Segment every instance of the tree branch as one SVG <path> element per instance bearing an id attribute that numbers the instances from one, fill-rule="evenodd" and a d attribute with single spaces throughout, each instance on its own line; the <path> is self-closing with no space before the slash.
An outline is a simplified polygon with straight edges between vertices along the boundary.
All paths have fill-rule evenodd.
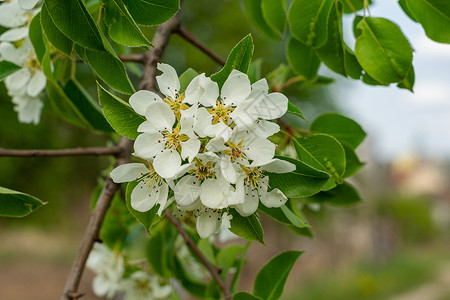
<path id="1" fill-rule="evenodd" d="M 177 31 L 178 34 L 193 45 L 203 52 L 215 61 L 223 66 L 224 64 L 225 66 L 226 61 L 219 56 L 210 49 L 204 44 L 200 41 L 191 33 L 184 28 L 184 27 L 180 26 Z"/>
<path id="2" fill-rule="evenodd" d="M 165 216 L 174 226 L 177 230 L 182 236 L 185 242 L 191 249 L 194 253 L 206 267 L 222 291 L 225 299 L 227 300 L 231 300 L 232 298 L 231 292 L 219 275 L 218 269 L 212 265 L 199 249 L 194 242 L 183 228 L 180 222 L 177 218 L 173 216 L 169 210 L 166 210 Z"/>
<path id="3" fill-rule="evenodd" d="M 145 63 L 144 54 L 142 53 L 140 54 L 131 54 L 125 55 L 127 54 L 118 55 L 119 59 L 124 62 L 134 62 L 143 64 Z"/>
<path id="4" fill-rule="evenodd" d="M 0 148 L 0 157 L 53 157 L 76 156 L 87 156 L 91 155 L 95 156 L 108 155 L 113 155 L 115 156 L 120 154 L 123 150 L 117 145 L 109 147 L 101 147 L 79 148 L 69 149 L 47 150 L 42 149 L 40 150 L 30 150 L 8 149 Z"/>
<path id="5" fill-rule="evenodd" d="M 83 294 L 77 292 L 78 288 L 84 269 L 86 261 L 93 246 L 94 242 L 98 237 L 101 226 L 105 215 L 110 205 L 111 201 L 119 187 L 119 184 L 114 183 L 109 176 L 106 181 L 90 219 L 89 223 L 84 235 L 83 240 L 76 259 L 73 264 L 68 277 L 61 300 L 71 300 L 80 298 Z M 129 162 L 133 142 L 125 137 L 121 137 L 117 146 L 122 150 L 117 157 L 116 166 Z"/>

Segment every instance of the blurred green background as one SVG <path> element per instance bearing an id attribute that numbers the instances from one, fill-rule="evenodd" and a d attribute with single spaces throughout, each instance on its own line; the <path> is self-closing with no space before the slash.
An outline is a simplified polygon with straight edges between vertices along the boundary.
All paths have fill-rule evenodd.
<path id="1" fill-rule="evenodd" d="M 262 264 L 281 250 L 294 249 L 306 251 L 296 264 L 289 279 L 282 299 L 346 299 L 441 300 L 450 299 L 450 265 L 449 212 L 448 161 L 438 158 L 433 162 L 418 156 L 403 157 L 396 161 L 378 162 L 371 154 L 371 144 L 367 141 L 359 152 L 367 164 L 353 182 L 362 194 L 363 202 L 353 207 L 331 207 L 305 206 L 304 211 L 313 228 L 314 238 L 300 237 L 263 216 L 266 246 L 252 245 L 247 256 L 249 262 L 242 277 L 241 290 L 251 290 L 253 281 Z M 70 158 L 0 158 L 0 185 L 36 196 L 48 204 L 26 218 L 20 219 L 0 218 L 0 299 L 34 299 L 57 299 L 63 287 L 67 273 L 78 248 L 89 217 L 89 204 L 91 195 L 99 181 L 105 175 L 101 172 L 111 164 L 108 157 L 74 157 Z M 284 43 L 267 42 L 245 19 L 242 1 L 199 1 L 185 1 L 182 15 L 183 25 L 214 51 L 224 58 L 235 44 L 251 31 L 255 45 L 254 58 L 261 58 L 263 78 L 282 63 L 286 64 Z M 51 106 L 46 102 L 39 126 L 20 124 L 3 84 L 0 84 L 0 147 L 20 149 L 56 149 L 91 146 L 102 146 L 112 143 L 110 137 L 75 127 L 57 116 Z M 309 121 L 320 113 L 332 111 L 347 113 L 336 96 L 348 87 L 348 82 L 339 82 L 331 85 L 311 87 L 299 84 L 290 86 L 285 92 L 289 99 L 297 103 Z M 174 34 L 162 60 L 175 67 L 180 75 L 187 67 L 210 75 L 220 68 L 216 63 L 178 36 Z M 96 299 L 89 290 L 92 274 L 88 272 L 83 280 L 81 289 L 88 293 L 84 299 Z M 84 83 L 89 82 L 81 67 L 77 72 L 78 79 Z M 286 117 L 300 127 L 307 127 L 306 123 Z M 140 77 L 131 74 L 136 87 Z M 145 31 L 150 37 L 153 29 L 149 28 Z M 132 69 L 138 72 L 140 67 L 133 64 Z M 88 89 L 95 96 L 95 87 Z"/>

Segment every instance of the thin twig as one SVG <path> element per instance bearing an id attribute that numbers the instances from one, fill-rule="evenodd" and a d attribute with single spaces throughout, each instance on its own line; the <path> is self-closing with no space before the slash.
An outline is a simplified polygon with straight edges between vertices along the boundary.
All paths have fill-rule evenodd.
<path id="1" fill-rule="evenodd" d="M 186 40 L 199 49 L 215 61 L 223 66 L 224 64 L 225 66 L 226 61 L 219 56 L 210 49 L 204 44 L 200 41 L 191 33 L 184 28 L 184 27 L 180 26 L 177 32 L 175 33 L 177 33 Z"/>
<path id="2" fill-rule="evenodd" d="M 194 242 L 183 228 L 180 222 L 177 218 L 172 215 L 169 210 L 166 210 L 165 216 L 174 226 L 183 238 L 188 247 L 189 247 L 205 266 L 222 291 L 225 299 L 229 300 L 233 298 L 229 289 L 221 278 L 219 274 L 218 269 L 212 265 L 199 249 Z"/>
<path id="3" fill-rule="evenodd" d="M 117 155 L 121 153 L 122 149 L 116 145 L 117 146 L 105 147 L 97 147 L 83 148 L 48 150 L 43 149 L 35 150 L 30 150 L 8 149 L 0 148 L 0 157 L 54 157 L 77 156 L 86 156 Z"/>
<path id="4" fill-rule="evenodd" d="M 78 288 L 85 266 L 87 259 L 95 241 L 98 237 L 101 226 L 105 215 L 110 205 L 111 201 L 119 187 L 119 184 L 114 183 L 110 177 L 108 177 L 103 188 L 91 217 L 87 228 L 84 235 L 83 240 L 76 259 L 73 264 L 68 277 L 61 300 L 72 300 L 80 298 L 82 294 L 77 292 Z M 121 150 L 121 152 L 117 157 L 115 166 L 123 164 L 129 161 L 132 148 L 132 141 L 124 137 L 119 140 L 118 146 Z"/>
<path id="5" fill-rule="evenodd" d="M 144 64 L 145 62 L 144 55 L 143 53 L 141 54 L 127 54 L 118 55 L 119 59 L 124 62 L 134 62 Z"/>

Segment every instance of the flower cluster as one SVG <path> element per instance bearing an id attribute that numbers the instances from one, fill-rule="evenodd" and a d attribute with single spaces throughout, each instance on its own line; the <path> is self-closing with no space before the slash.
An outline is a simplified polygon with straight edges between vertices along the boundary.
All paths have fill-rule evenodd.
<path id="1" fill-rule="evenodd" d="M 278 188 L 270 189 L 269 179 L 265 172 L 285 173 L 295 170 L 295 166 L 288 162 L 274 158 L 276 145 L 269 141 L 268 137 L 279 131 L 279 126 L 270 120 L 281 117 L 287 110 L 288 100 L 282 93 L 270 93 L 266 79 L 262 79 L 252 84 L 246 74 L 233 70 L 221 88 L 214 82 L 203 74 L 196 76 L 187 87 L 184 93 L 180 93 L 180 84 L 176 71 L 168 64 L 158 64 L 158 69 L 163 72 L 156 79 L 163 98 L 151 91 L 141 90 L 132 95 L 129 100 L 132 108 L 146 119 L 138 128 L 139 135 L 135 142 L 133 155 L 148 162 L 148 166 L 142 163 L 131 163 L 119 166 L 111 172 L 111 178 L 117 183 L 133 181 L 139 182 L 131 194 L 131 204 L 134 209 L 142 212 L 147 211 L 159 204 L 159 215 L 171 202 L 175 201 L 179 213 L 192 212 L 197 219 L 197 230 L 201 238 L 206 238 L 220 229 L 229 227 L 231 216 L 228 212 L 228 208 L 234 208 L 241 216 L 249 216 L 257 210 L 259 202 L 268 207 L 279 207 L 287 201 L 286 197 Z M 173 197 L 168 199 L 170 189 L 174 190 Z"/>
<path id="2" fill-rule="evenodd" d="M 15 105 L 14 109 L 18 112 L 19 121 L 25 123 L 39 123 L 43 103 L 39 96 L 44 89 L 46 84 L 46 78 L 38 61 L 32 45 L 28 37 L 29 25 L 32 19 L 40 10 L 32 8 L 38 3 L 34 0 L 11 0 L 0 5 L 0 25 L 9 29 L 0 35 L 0 60 L 8 61 L 22 68 L 6 78 L 5 83 L 8 93 L 12 97 L 12 101 Z"/>
<path id="3" fill-rule="evenodd" d="M 93 271 L 96 275 L 93 281 L 93 291 L 99 297 L 106 297 L 109 299 L 120 293 L 125 293 L 125 300 L 167 299 L 172 293 L 172 287 L 166 284 L 162 284 L 158 276 L 142 270 L 138 269 L 131 273 L 126 275 L 126 263 L 121 253 L 113 251 L 103 244 L 95 243 L 86 263 L 86 266 Z"/>

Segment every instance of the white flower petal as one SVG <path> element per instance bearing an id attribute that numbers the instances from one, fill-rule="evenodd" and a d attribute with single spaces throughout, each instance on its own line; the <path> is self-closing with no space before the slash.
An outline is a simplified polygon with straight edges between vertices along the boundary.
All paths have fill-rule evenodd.
<path id="1" fill-rule="evenodd" d="M 97 275 L 93 280 L 92 285 L 93 291 L 96 296 L 101 297 L 106 296 L 111 287 L 110 281 L 102 276 Z"/>
<path id="2" fill-rule="evenodd" d="M 215 212 L 212 210 L 208 209 L 204 209 L 201 214 L 197 217 L 196 228 L 199 235 L 202 239 L 203 239 L 207 238 L 220 229 L 220 225 L 221 223 L 219 220 L 220 216 L 219 212 Z"/>
<path id="3" fill-rule="evenodd" d="M 221 97 L 224 103 L 228 106 L 235 106 L 248 97 L 251 91 L 251 85 L 247 75 L 234 69 L 225 82 L 222 88 L 221 93 Z"/>
<path id="4" fill-rule="evenodd" d="M 31 97 L 35 97 L 44 90 L 44 89 L 46 85 L 46 77 L 42 71 L 38 70 L 36 70 L 32 76 L 30 80 L 27 85 L 27 94 L 31 96 Z"/>
<path id="5" fill-rule="evenodd" d="M 264 193 L 260 199 L 263 204 L 267 207 L 269 208 L 274 207 L 279 207 L 283 205 L 288 201 L 287 197 L 278 189 L 276 188 L 271 191 L 265 194 Z"/>
<path id="6" fill-rule="evenodd" d="M 217 83 L 212 81 L 210 78 L 206 77 L 204 73 L 195 77 L 188 86 L 185 93 L 185 103 L 192 104 L 199 103 L 205 106 L 213 106 L 216 102 L 219 95 L 219 89 Z"/>
<path id="7" fill-rule="evenodd" d="M 157 180 L 153 180 L 150 185 L 143 180 L 132 190 L 131 196 L 131 207 L 137 211 L 141 212 L 145 212 L 153 208 L 159 199 L 160 195 L 160 188 L 158 184 Z M 166 198 L 167 198 L 168 189 L 167 184 L 163 183 L 161 187 L 165 186 Z"/>
<path id="8" fill-rule="evenodd" d="M 18 0 L 21 8 L 25 10 L 31 10 L 36 5 L 39 0 Z"/>
<path id="9" fill-rule="evenodd" d="M 40 120 L 40 117 L 43 106 L 43 104 L 40 98 L 33 98 L 26 95 L 20 95 L 16 96 L 13 96 L 12 101 L 15 105 L 14 110 L 18 112 L 18 118 L 20 122 L 25 123 L 31 123 L 38 124 Z"/>
<path id="10" fill-rule="evenodd" d="M 15 42 L 13 41 L 18 41 L 28 36 L 28 27 L 20 27 L 18 28 L 14 28 L 7 31 L 0 35 L 0 41 L 4 41 L 11 42 L 9 41 Z"/>
<path id="11" fill-rule="evenodd" d="M 146 132 L 139 135 L 136 139 L 134 146 L 135 151 L 133 155 L 148 160 L 154 157 L 161 152 L 164 148 L 164 144 L 162 140 L 163 136 L 158 132 Z"/>
<path id="12" fill-rule="evenodd" d="M 201 145 L 200 141 L 197 139 L 189 139 L 188 141 L 184 142 L 181 143 L 182 150 L 181 152 L 181 156 L 183 160 L 189 157 L 189 162 L 193 162 L 192 161 L 198 153 Z"/>
<path id="13" fill-rule="evenodd" d="M 187 175 L 180 179 L 175 186 L 174 193 L 175 199 L 178 205 L 182 207 L 188 207 L 192 205 L 199 198 L 201 190 L 199 182 L 196 177 L 191 175 Z"/>
<path id="14" fill-rule="evenodd" d="M 220 137 L 223 138 L 224 142 L 227 142 L 230 138 L 232 134 L 232 129 L 220 120 L 218 123 L 211 125 L 208 126 L 205 130 L 206 135 L 210 137 L 216 138 Z"/>
<path id="15" fill-rule="evenodd" d="M 260 166 L 265 164 L 269 162 L 273 159 L 275 152 L 276 145 L 269 141 L 270 140 L 257 138 L 250 141 L 245 147 L 243 151 L 250 160 L 253 160 L 252 166 Z"/>
<path id="16" fill-rule="evenodd" d="M 245 190 L 244 201 L 241 203 L 234 206 L 237 211 L 241 216 L 245 217 L 251 215 L 257 210 L 259 203 L 259 198 L 258 191 L 257 189 L 253 190 L 252 191 L 252 186 L 249 187 L 245 186 Z"/>
<path id="17" fill-rule="evenodd" d="M 252 87 L 252 90 L 249 96 L 249 98 L 257 99 L 261 96 L 265 94 L 268 94 L 269 88 L 267 81 L 265 78 L 263 78 L 252 84 L 251 89 Z"/>
<path id="18" fill-rule="evenodd" d="M 223 208 L 223 202 L 225 198 L 225 196 L 222 191 L 223 190 L 218 188 L 219 181 L 216 179 L 208 178 L 202 183 L 201 188 L 200 198 L 203 205 L 210 208 L 214 209 Z"/>
<path id="19" fill-rule="evenodd" d="M 280 126 L 274 122 L 269 121 L 265 120 L 258 120 L 254 129 L 252 133 L 261 138 L 266 138 L 280 131 Z"/>
<path id="20" fill-rule="evenodd" d="M 25 47 L 15 48 L 13 44 L 7 42 L 3 42 L 1 43 L 0 44 L 0 57 L 2 60 L 6 60 L 16 64 L 20 66 L 25 64 L 30 55 L 31 51 L 28 47 Z"/>
<path id="21" fill-rule="evenodd" d="M 20 26 L 25 24 L 28 22 L 28 18 L 24 11 L 21 8 L 16 1 L 11 1 L 13 2 L 9 2 L 1 4 L 0 13 L 0 25 L 4 27 L 11 28 Z"/>
<path id="22" fill-rule="evenodd" d="M 146 110 L 149 104 L 154 102 L 157 101 L 162 102 L 161 98 L 155 93 L 147 90 L 140 90 L 135 93 L 129 98 L 129 102 L 132 107 L 137 113 L 141 115 L 145 115 Z"/>
<path id="23" fill-rule="evenodd" d="M 238 127 L 247 127 L 253 124 L 257 120 L 260 113 L 259 111 L 258 102 L 253 99 L 248 99 L 241 102 L 230 115 L 230 118 L 235 122 Z"/>
<path id="24" fill-rule="evenodd" d="M 291 172 L 296 170 L 296 166 L 293 164 L 287 161 L 278 159 L 272 159 L 270 162 L 262 166 L 261 165 L 261 169 L 267 171 L 267 172 L 278 173 L 286 173 Z"/>
<path id="25" fill-rule="evenodd" d="M 161 102 L 157 101 L 157 102 L 150 103 L 147 107 L 145 114 L 147 120 L 158 130 L 171 130 L 176 118 L 174 114 L 170 108 L 165 102 Z"/>
<path id="26" fill-rule="evenodd" d="M 167 209 L 170 204 L 174 201 L 174 197 L 172 197 L 169 199 L 168 200 L 166 195 L 165 199 L 160 196 L 161 197 L 158 201 L 159 205 L 160 205 L 157 213 L 159 217 L 162 213 L 165 209 Z M 162 192 L 161 195 L 163 195 Z"/>
<path id="27" fill-rule="evenodd" d="M 225 156 L 221 158 L 220 163 L 221 172 L 223 176 L 229 183 L 234 184 L 236 183 L 236 177 L 237 179 L 236 171 L 231 161 L 231 159 L 229 156 Z"/>
<path id="28" fill-rule="evenodd" d="M 198 136 L 202 138 L 206 137 L 208 135 L 205 133 L 205 129 L 212 124 L 213 116 L 208 112 L 206 108 L 202 107 L 197 110 L 197 112 L 194 124 L 194 129 Z"/>
<path id="29" fill-rule="evenodd" d="M 157 131 L 154 127 L 150 122 L 146 120 L 147 121 L 142 122 L 139 126 L 137 130 L 139 132 L 153 132 Z"/>
<path id="30" fill-rule="evenodd" d="M 111 179 L 116 183 L 120 183 L 133 181 L 138 179 L 144 175 L 145 174 L 149 173 L 150 170 L 144 164 L 140 163 L 129 163 L 118 166 L 114 169 L 110 174 Z"/>
<path id="31" fill-rule="evenodd" d="M 165 149 L 163 152 L 158 154 L 155 158 L 153 165 L 156 172 L 163 178 L 172 178 L 176 176 L 180 172 L 181 166 L 181 158 L 179 154 L 176 150 L 169 149 Z"/>
<path id="32" fill-rule="evenodd" d="M 272 94 L 264 95 L 259 98 L 259 110 L 260 118 L 269 120 L 279 118 L 285 114 L 287 110 L 288 104 L 288 98 L 284 95 L 280 93 L 270 93 Z"/>
<path id="33" fill-rule="evenodd" d="M 30 79 L 31 75 L 31 73 L 28 68 L 23 68 L 11 75 L 5 79 L 5 84 L 8 90 L 12 91 L 13 92 L 18 91 L 25 90 L 26 85 Z"/>
<path id="34" fill-rule="evenodd" d="M 156 77 L 157 82 L 160 90 L 163 94 L 170 98 L 175 99 L 177 94 L 180 89 L 180 85 L 177 73 L 173 67 L 167 64 L 162 63 L 158 63 L 157 69 L 163 72 L 163 74 Z"/>

